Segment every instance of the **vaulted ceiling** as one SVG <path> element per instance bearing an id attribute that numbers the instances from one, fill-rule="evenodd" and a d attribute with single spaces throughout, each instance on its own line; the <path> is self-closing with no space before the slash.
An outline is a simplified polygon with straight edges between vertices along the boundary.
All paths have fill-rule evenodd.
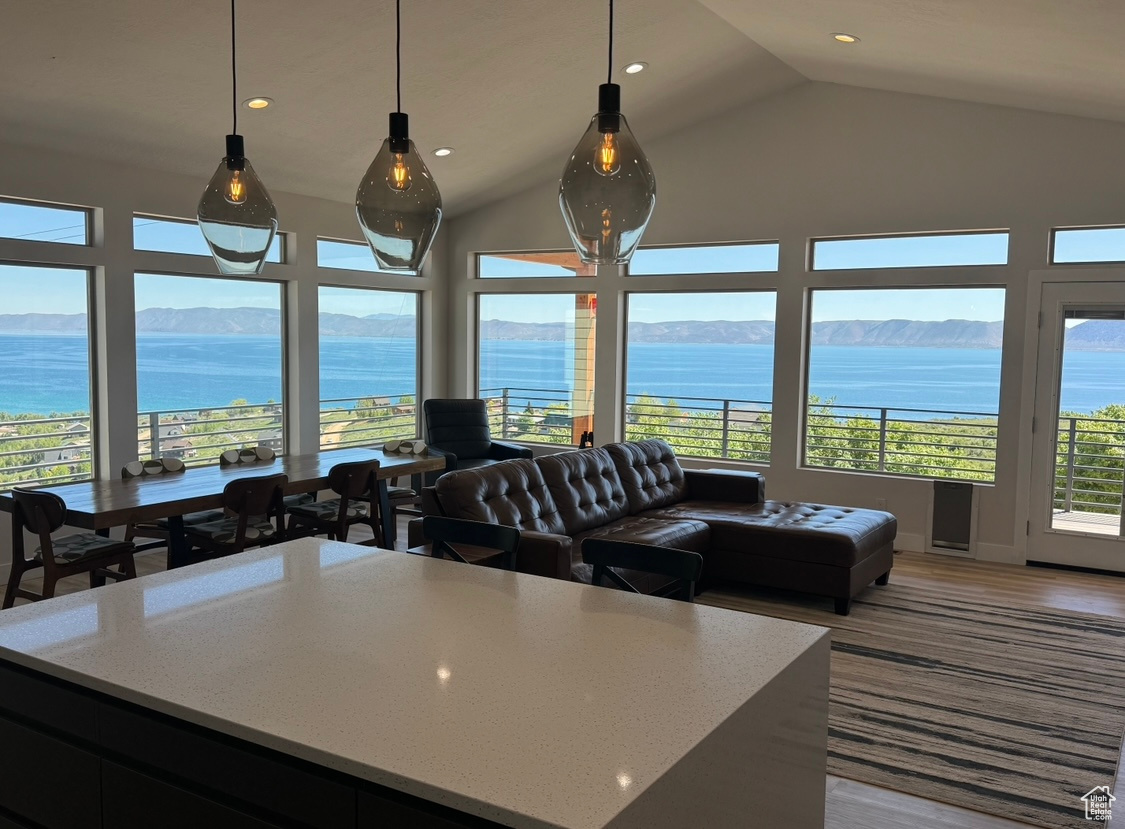
<path id="1" fill-rule="evenodd" d="M 810 79 L 1120 120 L 1125 119 L 1125 4 L 1091 0 L 647 0 L 618 0 L 614 75 L 623 88 L 623 109 L 642 142 Z M 63 0 L 9 0 L 0 13 L 0 140 L 206 177 L 218 161 L 231 124 L 229 74 L 229 4 L 224 0 L 108 0 L 98 3 Z M 596 107 L 596 88 L 607 72 L 605 0 L 407 0 L 403 4 L 403 109 L 411 115 L 412 136 L 423 153 L 445 144 L 457 148 L 449 158 L 426 157 L 451 215 L 521 189 L 563 162 Z M 239 108 L 239 129 L 247 138 L 248 155 L 270 188 L 347 202 L 386 132 L 386 114 L 394 108 L 394 4 L 388 0 L 239 0 L 239 98 L 266 95 L 277 103 L 263 112 Z M 829 37 L 834 30 L 856 33 L 862 42 L 845 47 Z M 627 77 L 619 69 L 634 59 L 651 64 L 645 72 Z"/>

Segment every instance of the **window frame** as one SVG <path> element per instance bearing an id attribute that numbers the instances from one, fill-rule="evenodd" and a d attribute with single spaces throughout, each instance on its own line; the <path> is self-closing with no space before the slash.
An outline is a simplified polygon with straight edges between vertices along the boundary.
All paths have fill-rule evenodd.
<path id="1" fill-rule="evenodd" d="M 387 293 L 412 294 L 415 301 L 415 334 L 414 338 L 415 360 L 415 392 L 415 419 L 414 426 L 415 434 L 419 434 L 420 416 L 422 407 L 423 373 L 423 302 L 424 290 L 419 288 L 394 288 L 366 285 L 342 284 L 320 281 L 317 283 L 318 331 L 318 367 L 320 363 L 320 335 L 319 331 L 320 297 L 320 290 L 324 288 L 363 291 L 376 291 Z M 321 373 L 318 368 L 318 411 L 324 411 L 320 407 L 324 400 L 321 396 Z M 349 273 L 364 273 L 341 268 L 335 269 Z M 321 448 L 317 451 L 327 451 Z M 341 398 L 345 400 L 353 398 Z"/>
<path id="2" fill-rule="evenodd" d="M 421 270 L 407 271 L 409 270 L 395 271 L 383 270 L 379 268 L 368 242 L 320 235 L 318 233 L 315 237 L 315 247 L 316 267 L 321 270 L 332 271 L 339 271 L 356 274 L 377 274 L 389 276 L 401 276 L 415 278 L 422 276 Z M 368 269 L 359 269 L 323 264 L 320 257 L 320 242 L 361 247 L 371 255 L 372 267 Z M 318 284 L 329 284 L 322 281 Z"/>
<path id="3" fill-rule="evenodd" d="M 288 454 L 290 447 L 290 385 L 289 381 L 290 361 L 289 349 L 290 327 L 288 304 L 290 285 L 297 285 L 292 280 L 254 276 L 217 274 L 161 269 L 136 270 L 132 271 L 134 300 L 134 321 L 138 310 L 135 304 L 137 276 L 167 277 L 244 282 L 255 284 L 271 284 L 279 289 L 279 329 L 280 363 L 281 449 L 276 451 L 278 455 Z M 133 358 L 137 387 L 137 419 L 152 412 L 140 412 L 139 370 L 135 367 L 140 357 L 136 344 L 138 334 L 134 323 L 134 341 Z M 212 466 L 218 464 L 217 452 L 214 460 L 199 463 L 191 462 L 189 466 Z M 137 458 L 141 458 L 139 450 L 140 440 L 138 427 Z M 174 411 L 194 411 L 191 409 L 179 409 Z M 200 408 L 228 408 L 223 406 L 209 407 Z M 157 414 L 168 413 L 157 410 Z"/>
<path id="4" fill-rule="evenodd" d="M 474 263 L 472 274 L 473 280 L 482 282 L 486 284 L 506 284 L 511 280 L 550 280 L 553 284 L 556 280 L 577 279 L 587 279 L 596 278 L 598 266 L 594 265 L 587 266 L 594 269 L 594 273 L 586 275 L 572 274 L 543 275 L 527 274 L 518 275 L 485 277 L 481 276 L 481 260 L 485 257 L 524 256 L 540 254 L 574 254 L 581 266 L 581 260 L 574 248 L 560 248 L 556 249 L 514 250 L 473 251 Z M 484 291 L 484 293 L 502 293 L 509 294 L 522 293 L 518 291 Z M 550 291 L 555 294 L 559 291 Z"/>
<path id="5" fill-rule="evenodd" d="M 191 253 L 164 249 L 146 248 L 137 247 L 136 228 L 136 220 L 150 220 L 160 223 L 193 226 L 198 230 L 198 221 L 193 219 L 165 216 L 157 214 L 134 212 L 132 214 L 132 250 L 136 253 L 153 253 L 167 255 L 192 257 L 204 261 L 211 259 L 213 255 L 208 251 L 201 253 Z M 289 242 L 287 233 L 279 229 L 275 236 L 275 240 L 278 245 L 278 253 L 279 257 L 276 261 L 269 258 L 268 251 L 265 265 L 284 265 L 289 264 Z M 207 247 L 206 239 L 202 244 Z"/>
<path id="6" fill-rule="evenodd" d="M 85 301 L 87 349 L 88 398 L 90 430 L 90 475 L 66 480 L 59 484 L 88 482 L 100 478 L 100 407 L 99 384 L 100 376 L 97 357 L 98 327 L 96 312 L 95 281 L 96 266 L 34 262 L 0 259 L 0 269 L 10 266 L 15 267 L 72 271 L 82 271 L 85 275 Z M 0 483 L 0 492 L 8 492 L 11 488 L 32 484 L 38 486 L 50 485 L 50 479 L 36 478 L 26 481 Z"/>
<path id="7" fill-rule="evenodd" d="M 553 296 L 576 297 L 580 295 L 594 296 L 595 308 L 598 294 L 595 285 L 591 285 L 592 290 L 585 291 L 573 290 L 508 290 L 477 291 L 472 294 L 474 314 L 472 319 L 471 332 L 473 336 L 473 393 L 475 397 L 484 399 L 481 394 L 481 300 L 485 297 L 499 296 L 503 297 L 522 296 L 532 297 Z M 527 445 L 555 447 L 577 447 L 575 443 L 552 443 L 544 441 L 531 441 L 501 437 L 500 440 L 509 440 Z M 589 416 L 596 417 L 596 413 L 592 408 Z M 597 376 L 595 367 L 595 391 L 596 393 Z M 542 279 L 553 280 L 558 278 L 554 277 L 546 277 Z"/>
<path id="8" fill-rule="evenodd" d="M 775 246 L 777 251 L 777 263 L 774 268 L 765 270 L 698 271 L 686 271 L 662 273 L 633 273 L 631 261 L 627 266 L 624 274 L 627 278 L 694 277 L 726 277 L 744 275 L 778 274 L 781 269 L 781 243 L 779 239 L 762 239 L 734 241 L 646 245 L 638 247 L 637 252 L 661 250 L 687 250 L 699 248 Z"/>
<path id="9" fill-rule="evenodd" d="M 809 285 L 805 290 L 803 317 L 808 321 L 802 333 L 802 347 L 801 364 L 802 374 L 798 412 L 799 433 L 796 470 L 804 472 L 870 476 L 927 482 L 941 480 L 967 482 L 979 487 L 995 487 L 999 478 L 1000 458 L 999 450 L 1001 435 L 1000 397 L 1004 384 L 1003 360 L 1004 354 L 1004 341 L 1008 331 L 1009 320 L 1006 313 L 1010 286 L 1002 282 L 917 282 L 878 284 L 863 283 L 837 285 L 833 284 Z M 809 464 L 809 401 L 812 370 L 812 349 L 814 297 L 819 292 L 903 291 L 922 291 L 926 290 L 998 290 L 1003 292 L 1005 312 L 1000 353 L 1000 374 L 997 384 L 997 409 L 991 479 L 977 479 L 966 477 L 941 477 L 934 474 L 922 475 L 890 471 L 818 466 Z M 931 410 L 889 406 L 881 407 L 842 406 L 846 409 L 885 409 L 890 412 L 914 411 L 935 414 Z M 883 444 L 882 434 L 878 441 Z M 986 266 L 963 266 L 971 268 Z"/>
<path id="10" fill-rule="evenodd" d="M 34 199 L 28 199 L 6 196 L 0 196 L 0 204 L 7 204 L 35 208 L 70 211 L 83 214 L 84 218 L 84 241 L 80 243 L 72 243 L 53 240 L 32 239 L 7 236 L 0 234 L 0 240 L 21 243 L 29 242 L 34 244 L 61 245 L 71 248 L 94 248 L 95 227 L 94 229 L 95 210 L 91 207 Z"/>
<path id="11" fill-rule="evenodd" d="M 877 234 L 841 235 L 809 237 L 807 246 L 806 269 L 808 273 L 844 273 L 862 271 L 893 271 L 898 272 L 958 268 L 1000 268 L 1009 266 L 1011 257 L 1011 228 L 978 229 L 968 230 L 952 230 Z M 880 266 L 865 266 L 842 268 L 817 268 L 816 263 L 816 248 L 818 243 L 825 242 L 882 240 L 889 239 L 922 239 L 946 237 L 986 236 L 1004 234 L 1006 238 L 1005 263 L 978 263 Z"/>
<path id="12" fill-rule="evenodd" d="M 1082 260 L 1074 261 L 1057 261 L 1056 257 L 1058 233 L 1104 230 L 1121 230 L 1125 235 L 1125 224 L 1054 226 L 1049 230 L 1048 251 L 1048 267 L 1071 267 L 1116 265 L 1125 264 L 1125 250 L 1121 258 L 1115 259 Z"/>
<path id="13" fill-rule="evenodd" d="M 744 464 L 755 467 L 765 468 L 770 466 L 773 460 L 772 433 L 775 402 L 773 385 L 775 381 L 777 358 L 777 339 L 776 320 L 780 289 L 776 284 L 769 287 L 758 286 L 737 288 L 727 287 L 716 289 L 690 290 L 678 288 L 627 290 L 623 292 L 624 305 L 622 314 L 623 324 L 621 334 L 621 366 L 622 372 L 620 391 L 621 434 L 624 440 L 628 440 L 629 374 L 629 327 L 631 320 L 631 300 L 634 295 L 671 295 L 694 294 L 720 295 L 731 294 L 772 294 L 774 299 L 774 317 L 775 331 L 772 345 L 773 353 L 770 369 L 771 387 L 770 391 L 769 412 L 771 417 L 770 446 L 767 459 L 763 461 L 733 458 L 728 455 L 689 455 L 676 449 L 677 456 L 699 460 Z M 730 274 L 702 274 L 706 276 L 727 276 Z M 707 400 L 708 398 L 687 398 L 685 400 Z M 761 401 L 733 401 L 729 402 L 765 402 Z M 777 273 L 773 272 L 752 272 L 757 273 Z"/>

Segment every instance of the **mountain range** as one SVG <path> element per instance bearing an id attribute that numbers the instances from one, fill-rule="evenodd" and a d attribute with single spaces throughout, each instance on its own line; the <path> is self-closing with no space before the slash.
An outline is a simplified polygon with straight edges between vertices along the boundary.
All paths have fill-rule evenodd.
<path id="1" fill-rule="evenodd" d="M 1000 348 L 1004 323 L 963 320 L 926 321 L 908 320 L 842 320 L 813 323 L 811 337 L 813 345 L 966 348 L 985 349 Z M 275 310 L 256 308 L 148 308 L 135 314 L 138 333 L 277 335 L 280 331 L 280 313 Z M 773 344 L 775 332 L 774 321 L 688 321 L 655 322 L 629 322 L 630 343 L 690 343 Z M 324 313 L 319 314 L 321 335 L 347 337 L 415 338 L 417 321 L 413 315 L 375 314 L 362 317 L 344 314 Z M 564 341 L 571 333 L 565 323 L 536 323 L 502 320 L 487 320 L 480 323 L 481 339 L 519 341 Z M 86 329 L 86 314 L 0 314 L 0 333 L 77 333 Z M 1125 350 L 1125 324 L 1115 320 L 1090 320 L 1067 330 L 1067 347 L 1083 350 Z"/>

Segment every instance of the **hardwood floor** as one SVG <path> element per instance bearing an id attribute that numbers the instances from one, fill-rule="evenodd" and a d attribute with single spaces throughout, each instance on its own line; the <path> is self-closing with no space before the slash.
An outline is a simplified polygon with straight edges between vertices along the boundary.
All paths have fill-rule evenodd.
<path id="1" fill-rule="evenodd" d="M 897 553 L 892 577 L 896 582 L 980 597 L 997 603 L 1042 606 L 1125 618 L 1125 578 L 1038 567 L 1023 567 L 916 553 Z M 826 829 L 1021 829 L 1026 829 L 1023 824 L 829 775 L 826 781 Z M 137 556 L 138 574 L 142 576 L 164 569 L 164 554 L 159 551 Z M 74 577 L 59 584 L 59 594 L 88 588 L 85 577 Z M 400 518 L 398 548 L 405 549 L 406 518 Z M 354 531 L 352 542 L 370 538 L 369 530 L 361 526 Z M 1125 787 L 1125 777 L 1119 768 L 1118 783 Z"/>

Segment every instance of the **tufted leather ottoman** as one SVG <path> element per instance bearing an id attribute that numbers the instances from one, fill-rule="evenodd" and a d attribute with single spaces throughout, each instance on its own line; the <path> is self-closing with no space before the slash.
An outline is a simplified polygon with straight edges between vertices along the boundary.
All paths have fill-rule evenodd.
<path id="1" fill-rule="evenodd" d="M 852 596 L 872 581 L 885 585 L 892 563 L 897 524 L 894 515 L 882 511 L 807 503 L 768 500 L 752 504 L 689 500 L 642 514 L 665 519 L 702 521 L 711 528 L 711 549 L 707 557 L 708 573 L 713 576 L 833 596 L 838 614 L 847 614 Z"/>

